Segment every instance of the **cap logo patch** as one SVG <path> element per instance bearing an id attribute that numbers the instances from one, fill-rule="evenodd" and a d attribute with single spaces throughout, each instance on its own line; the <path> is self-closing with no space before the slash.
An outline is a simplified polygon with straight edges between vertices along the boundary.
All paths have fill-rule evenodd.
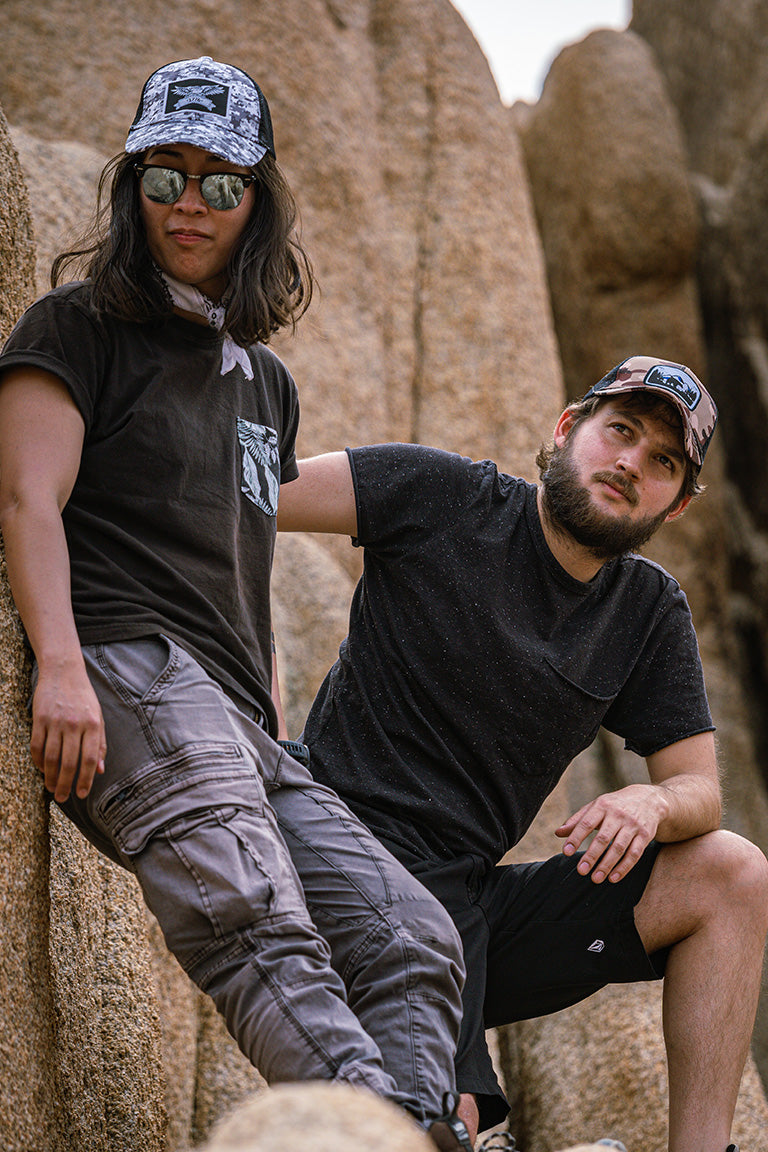
<path id="1" fill-rule="evenodd" d="M 174 82 L 167 85 L 165 108 L 166 116 L 183 109 L 193 109 L 224 117 L 228 114 L 230 86 L 202 81 L 198 79 Z"/>
<path id="2" fill-rule="evenodd" d="M 695 380 L 687 373 L 679 368 L 674 368 L 661 365 L 656 365 L 646 374 L 644 382 L 649 385 L 664 389 L 672 393 L 691 411 L 695 409 L 701 398 L 701 391 Z"/>

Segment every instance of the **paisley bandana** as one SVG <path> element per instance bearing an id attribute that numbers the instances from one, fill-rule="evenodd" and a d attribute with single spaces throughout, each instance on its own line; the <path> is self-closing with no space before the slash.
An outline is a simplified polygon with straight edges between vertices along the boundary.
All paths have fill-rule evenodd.
<path id="1" fill-rule="evenodd" d="M 193 286 L 177 281 L 155 266 L 173 304 L 180 309 L 203 316 L 209 326 L 218 332 L 222 330 L 225 320 L 226 298 L 219 304 L 215 303 Z M 223 337 L 221 375 L 226 375 L 239 363 L 247 380 L 253 378 L 253 368 L 246 349 L 237 344 L 227 332 Z"/>

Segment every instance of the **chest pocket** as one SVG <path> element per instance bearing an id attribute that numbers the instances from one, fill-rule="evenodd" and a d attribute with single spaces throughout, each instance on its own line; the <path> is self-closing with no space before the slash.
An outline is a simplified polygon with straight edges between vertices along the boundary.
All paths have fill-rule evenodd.
<path id="1" fill-rule="evenodd" d="M 242 449 L 241 492 L 268 516 L 275 516 L 277 511 L 280 480 L 280 464 L 277 433 L 273 428 L 238 418 L 237 423 L 238 438 Z"/>
<path id="2" fill-rule="evenodd" d="M 550 671 L 550 707 L 548 724 L 553 731 L 552 738 L 558 753 L 571 759 L 590 744 L 594 739 L 606 714 L 621 688 L 621 684 L 594 683 L 592 679 L 586 677 L 575 679 L 572 670 L 566 670 L 547 656 L 546 661 Z"/>

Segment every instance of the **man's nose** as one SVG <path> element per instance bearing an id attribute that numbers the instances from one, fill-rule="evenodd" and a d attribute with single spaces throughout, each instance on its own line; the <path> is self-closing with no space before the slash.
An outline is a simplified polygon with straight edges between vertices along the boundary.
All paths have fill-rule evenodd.
<path id="1" fill-rule="evenodd" d="M 627 474 L 634 479 L 638 479 L 642 476 L 644 464 L 644 450 L 640 444 L 628 445 L 623 447 L 616 460 L 616 468 Z"/>

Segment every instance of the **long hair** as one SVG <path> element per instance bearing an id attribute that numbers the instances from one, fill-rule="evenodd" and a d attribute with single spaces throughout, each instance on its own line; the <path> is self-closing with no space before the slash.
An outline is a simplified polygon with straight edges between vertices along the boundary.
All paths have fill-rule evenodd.
<path id="1" fill-rule="evenodd" d="M 293 327 L 309 305 L 313 290 L 313 274 L 309 259 L 296 233 L 297 207 L 289 187 L 274 159 L 268 154 L 253 168 L 255 200 L 247 225 L 230 255 L 228 272 L 230 283 L 224 328 L 238 344 L 267 343 L 273 333 L 286 326 Z M 61 283 L 67 270 L 74 270 L 92 281 L 94 307 L 123 321 L 142 322 L 157 320 L 171 312 L 173 307 L 153 264 L 140 211 L 139 189 L 134 164 L 141 158 L 136 154 L 121 153 L 108 162 L 100 177 L 95 215 L 92 224 L 73 249 L 58 254 L 52 265 L 51 286 Z"/>
<path id="2" fill-rule="evenodd" d="M 647 392 L 633 391 L 622 395 L 622 402 L 630 409 L 643 413 L 647 412 L 658 416 L 682 435 L 682 423 L 678 412 L 662 397 Z M 572 435 L 578 425 L 593 415 L 600 406 L 615 397 L 598 395 L 569 404 L 567 410 L 573 415 L 573 421 L 569 435 Z M 686 470 L 679 495 L 681 499 L 686 496 L 694 497 L 704 492 L 704 486 L 698 482 L 699 470 L 686 455 Z M 535 461 L 542 479 L 553 457 L 558 450 L 553 443 L 541 444 Z"/>

